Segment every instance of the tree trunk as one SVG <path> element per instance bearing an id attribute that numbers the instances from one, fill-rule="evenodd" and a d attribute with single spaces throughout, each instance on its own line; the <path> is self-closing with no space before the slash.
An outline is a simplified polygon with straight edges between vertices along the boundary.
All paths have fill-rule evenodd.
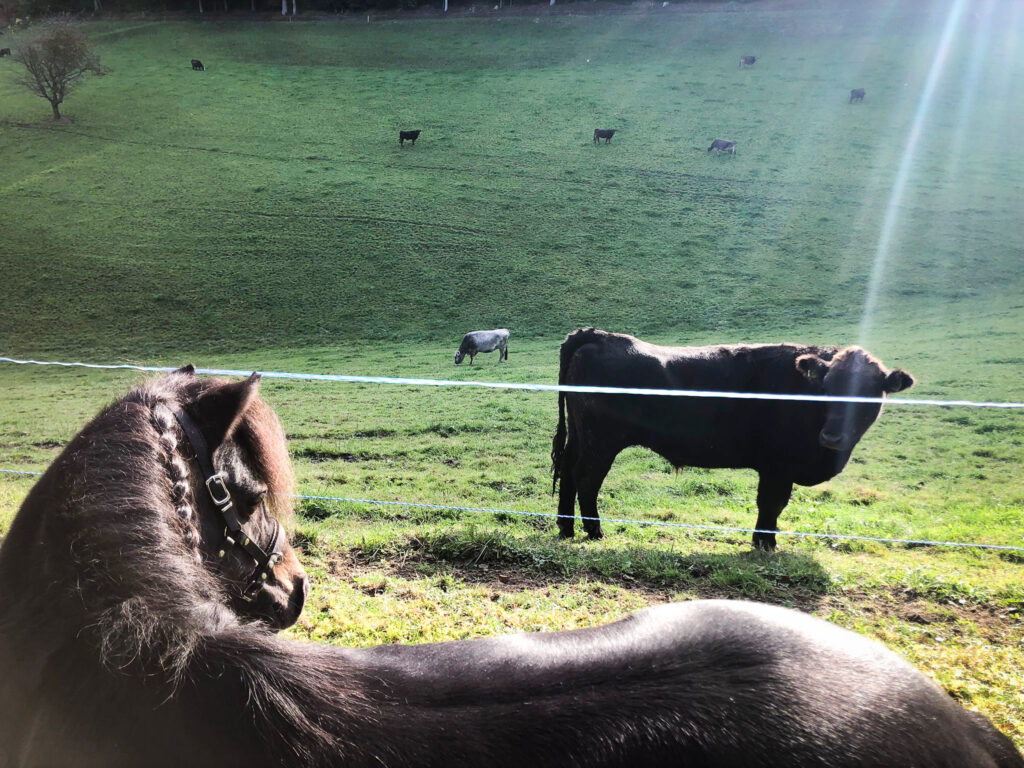
<path id="1" fill-rule="evenodd" d="M 203 14 L 204 12 L 202 0 L 198 0 L 200 14 Z"/>
<path id="2" fill-rule="evenodd" d="M 282 0 L 282 12 L 281 10 L 282 15 L 287 15 L 287 0 Z"/>
<path id="3" fill-rule="evenodd" d="M 59 110 L 59 102 L 51 102 L 51 104 L 53 115 L 53 121 L 60 121 L 61 117 Z"/>
<path id="4" fill-rule="evenodd" d="M 296 16 L 296 4 L 297 0 L 292 0 L 292 16 Z"/>

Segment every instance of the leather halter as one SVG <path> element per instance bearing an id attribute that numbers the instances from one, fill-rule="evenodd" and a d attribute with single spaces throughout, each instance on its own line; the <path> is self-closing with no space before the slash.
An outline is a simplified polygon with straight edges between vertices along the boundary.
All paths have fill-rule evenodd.
<path id="1" fill-rule="evenodd" d="M 206 440 L 194 422 L 183 409 L 171 406 L 162 406 L 171 411 L 192 447 L 196 460 L 205 479 L 205 485 L 212 501 L 217 508 L 225 524 L 223 541 L 218 550 L 218 557 L 223 558 L 231 547 L 239 547 L 255 561 L 255 572 L 241 595 L 245 601 L 252 601 L 264 586 L 272 568 L 283 559 L 283 552 L 286 541 L 284 527 L 273 517 L 275 528 L 269 547 L 269 553 L 255 543 L 243 529 L 242 524 L 233 506 L 231 495 L 227 487 L 224 473 L 214 471 L 212 459 Z"/>

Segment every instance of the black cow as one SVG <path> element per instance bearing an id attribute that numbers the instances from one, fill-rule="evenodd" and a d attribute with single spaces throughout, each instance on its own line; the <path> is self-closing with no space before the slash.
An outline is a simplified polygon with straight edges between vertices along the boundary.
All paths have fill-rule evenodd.
<path id="1" fill-rule="evenodd" d="M 594 131 L 593 140 L 594 144 L 600 144 L 599 139 L 604 139 L 607 145 L 616 132 L 616 129 L 595 129 Z"/>
<path id="2" fill-rule="evenodd" d="M 205 67 L 200 60 L 196 59 L 191 59 L 191 65 L 193 70 L 205 71 Z"/>
<path id="3" fill-rule="evenodd" d="M 0 57 L 13 55 L 11 53 L 11 49 L 9 48 L 2 48 L 4 49 L 0 49 Z"/>
<path id="4" fill-rule="evenodd" d="M 749 67 L 754 65 L 757 59 L 757 56 L 740 56 L 739 66 L 740 68 Z"/>
<path id="5" fill-rule="evenodd" d="M 709 147 L 707 151 L 709 152 L 714 151 L 717 153 L 726 152 L 734 156 L 736 149 L 736 145 L 735 141 L 720 139 L 715 139 Z"/>
<path id="6" fill-rule="evenodd" d="M 856 101 L 862 102 L 866 94 L 865 89 L 861 88 L 851 89 L 849 103 L 852 103 Z"/>
<path id="7" fill-rule="evenodd" d="M 843 470 L 855 445 L 879 415 L 881 404 L 749 400 L 639 395 L 559 393 L 559 423 L 552 447 L 554 490 L 561 479 L 557 522 L 562 537 L 573 537 L 576 494 L 585 530 L 592 537 L 601 537 L 597 506 L 598 491 L 617 454 L 629 446 L 644 446 L 660 454 L 676 467 L 749 468 L 759 472 L 757 529 L 773 531 L 795 484 L 810 486 L 829 480 Z M 559 384 L 768 393 L 879 397 L 907 389 L 915 383 L 913 377 L 900 369 L 888 370 L 879 361 L 860 347 L 839 348 L 781 344 L 662 348 L 627 335 L 587 328 L 570 333 L 561 347 Z M 754 546 L 774 550 L 775 534 L 755 533 Z"/>
<path id="8" fill-rule="evenodd" d="M 411 141 L 413 147 L 422 130 L 414 130 L 404 131 L 400 130 L 399 137 L 400 146 L 404 146 L 404 141 Z"/>

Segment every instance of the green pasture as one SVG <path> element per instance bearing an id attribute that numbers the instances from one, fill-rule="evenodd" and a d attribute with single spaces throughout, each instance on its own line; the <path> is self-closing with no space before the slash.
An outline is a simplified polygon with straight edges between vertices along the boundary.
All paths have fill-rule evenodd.
<path id="1" fill-rule="evenodd" d="M 16 88 L 14 63 L 0 59 L 0 355 L 23 358 L 552 383 L 564 334 L 586 323 L 678 344 L 784 341 L 863 345 L 919 379 L 910 397 L 1024 402 L 1024 229 L 1021 219 L 1024 105 L 1015 95 L 1024 65 L 1014 51 L 1024 20 L 1016 4 L 967 4 L 944 41 L 948 2 L 674 7 L 619 15 L 527 15 L 408 21 L 277 23 L 94 22 L 88 25 L 108 73 L 85 83 L 62 108 L 70 121 L 52 126 L 47 103 Z M 1024 744 L 1024 553 L 782 537 L 777 555 L 751 552 L 747 534 L 607 523 L 603 542 L 559 542 L 550 519 L 304 500 L 297 503 L 296 538 L 316 586 L 294 636 L 336 643 L 410 642 L 590 625 L 656 602 L 705 596 L 745 597 L 796 606 L 882 640 Z M 552 393 L 267 381 L 262 390 L 285 423 L 302 494 L 554 513 L 548 456 L 558 411 Z M 1024 546 L 1024 415 L 1020 411 L 888 406 L 834 482 L 798 490 L 779 522 L 783 530 Z M 140 380 L 142 374 L 0 365 L 0 469 L 42 470 L 95 411 Z M 673 468 L 649 451 L 631 450 L 618 459 L 598 501 L 605 517 L 683 524 L 750 527 L 754 518 L 755 473 Z M 462 332 L 501 325 L 513 330 L 508 363 L 481 354 L 473 367 L 451 364 Z M 0 533 L 10 522 L 33 479 L 0 474 Z M 738 141 L 735 158 L 706 153 L 717 136 Z M 422 128 L 416 147 L 398 147 L 399 128 Z M 607 147 L 590 141 L 595 126 L 619 131 Z M 852 87 L 867 88 L 864 104 L 846 104 Z M 754 69 L 737 69 L 740 54 L 758 55 Z"/>

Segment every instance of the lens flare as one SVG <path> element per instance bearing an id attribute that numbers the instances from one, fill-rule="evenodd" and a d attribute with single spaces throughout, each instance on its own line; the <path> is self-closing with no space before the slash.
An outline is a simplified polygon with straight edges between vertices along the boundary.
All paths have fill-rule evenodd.
<path id="1" fill-rule="evenodd" d="M 900 162 L 895 176 L 877 244 L 859 329 L 859 343 L 866 346 L 869 341 L 869 331 L 892 247 L 894 235 L 899 222 L 900 210 L 906 195 L 907 184 L 927 121 L 930 114 L 938 84 L 944 71 L 952 45 L 967 5 L 967 0 L 955 0 L 951 4 L 940 40 L 933 56 L 926 81 L 919 98 L 912 126 L 907 137 Z"/>

